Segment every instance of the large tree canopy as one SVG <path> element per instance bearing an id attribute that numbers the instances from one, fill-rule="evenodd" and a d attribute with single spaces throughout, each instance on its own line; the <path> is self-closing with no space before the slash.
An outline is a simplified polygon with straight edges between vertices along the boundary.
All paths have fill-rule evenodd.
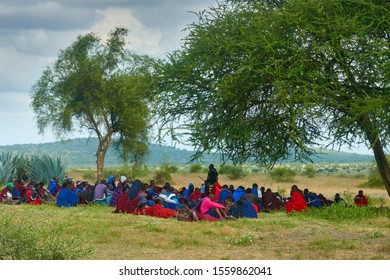
<path id="1" fill-rule="evenodd" d="M 293 154 L 298 159 L 308 159 L 313 152 L 312 147 L 324 141 L 337 146 L 364 143 L 373 150 L 381 174 L 390 196 L 390 172 L 383 149 L 388 147 L 390 138 L 390 54 L 389 50 L 390 34 L 390 2 L 383 0 L 246 0 L 226 0 L 198 14 L 199 20 L 188 27 L 189 32 L 181 49 L 171 54 L 160 66 L 160 92 L 157 97 L 160 125 L 185 134 L 187 139 L 195 145 L 197 157 L 204 152 L 217 151 L 225 158 L 241 163 L 249 159 L 271 166 L 277 161 Z"/>
<path id="2" fill-rule="evenodd" d="M 44 132 L 50 125 L 60 138 L 75 130 L 86 130 L 98 137 L 99 143 L 97 150 L 97 176 L 100 180 L 103 176 L 104 160 L 107 151 L 111 144 L 115 143 L 125 160 L 133 159 L 137 160 L 146 153 L 148 136 L 149 120 L 150 115 L 147 101 L 150 96 L 152 88 L 152 77 L 151 72 L 153 60 L 146 56 L 140 56 L 130 52 L 126 48 L 125 40 L 128 30 L 121 28 L 116 28 L 109 35 L 105 43 L 93 33 L 78 37 L 76 41 L 66 49 L 61 51 L 56 61 L 47 67 L 40 78 L 32 89 L 32 106 L 36 115 L 39 131 Z"/>

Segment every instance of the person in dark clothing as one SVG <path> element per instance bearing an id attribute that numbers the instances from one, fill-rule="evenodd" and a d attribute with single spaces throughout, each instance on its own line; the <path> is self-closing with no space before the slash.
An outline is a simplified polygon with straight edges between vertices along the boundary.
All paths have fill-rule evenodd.
<path id="1" fill-rule="evenodd" d="M 206 195 L 208 195 L 209 194 L 211 189 L 214 185 L 214 184 L 218 182 L 218 173 L 216 169 L 213 164 L 210 164 L 209 167 L 209 169 L 206 181 L 205 180 L 206 188 Z"/>

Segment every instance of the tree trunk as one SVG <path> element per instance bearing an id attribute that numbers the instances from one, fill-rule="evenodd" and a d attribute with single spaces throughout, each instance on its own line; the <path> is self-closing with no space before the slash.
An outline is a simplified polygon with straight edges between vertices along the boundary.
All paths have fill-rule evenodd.
<path id="1" fill-rule="evenodd" d="M 373 151 L 379 173 L 382 179 L 386 189 L 390 198 L 390 170 L 385 153 L 384 153 L 382 144 L 380 139 L 379 134 L 376 130 L 368 115 L 365 115 L 360 118 L 358 122 L 362 130 L 366 133 L 366 137 L 369 143 L 371 148 Z"/>
<path id="2" fill-rule="evenodd" d="M 384 153 L 382 145 L 379 139 L 372 145 L 372 147 L 379 172 L 381 176 L 389 196 L 390 198 L 390 170 L 385 153 Z"/>
<path id="3" fill-rule="evenodd" d="M 112 143 L 112 140 L 111 135 L 106 135 L 104 138 L 100 139 L 99 138 L 99 143 L 96 155 L 97 157 L 97 162 L 96 160 L 97 166 L 97 181 L 99 181 L 100 182 L 103 177 L 105 176 L 103 176 L 105 157 L 107 152 L 109 148 Z"/>

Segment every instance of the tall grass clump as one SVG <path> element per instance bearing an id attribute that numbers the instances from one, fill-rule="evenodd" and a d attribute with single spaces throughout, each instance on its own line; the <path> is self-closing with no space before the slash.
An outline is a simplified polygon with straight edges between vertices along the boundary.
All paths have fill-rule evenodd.
<path id="1" fill-rule="evenodd" d="M 189 169 L 189 173 L 199 173 L 204 171 L 204 167 L 201 164 L 197 163 L 195 164 L 191 164 Z"/>
<path id="2" fill-rule="evenodd" d="M 157 185 L 158 184 L 165 184 L 163 183 L 168 182 L 172 181 L 172 173 L 176 173 L 178 170 L 178 168 L 176 166 L 166 162 L 164 162 L 155 172 L 153 177 Z"/>
<path id="3" fill-rule="evenodd" d="M 62 260 L 81 259 L 93 253 L 93 249 L 80 234 L 68 238 L 64 233 L 67 224 L 47 225 L 36 225 L 25 218 L 20 219 L 10 214 L 2 214 L 0 217 L 0 260 Z"/>
<path id="4" fill-rule="evenodd" d="M 302 173 L 302 175 L 307 176 L 309 178 L 314 178 L 317 174 L 316 168 L 312 165 L 306 165 Z"/>
<path id="5" fill-rule="evenodd" d="M 222 165 L 219 169 L 219 174 L 223 174 L 227 176 L 227 178 L 232 179 L 230 180 L 235 180 L 243 178 L 247 175 L 245 171 L 243 170 L 242 166 L 238 165 Z"/>
<path id="6" fill-rule="evenodd" d="M 335 204 L 329 207 L 315 208 L 310 208 L 307 212 L 307 217 L 323 219 L 336 222 L 339 221 L 353 221 L 381 217 L 390 218 L 390 209 L 387 207 L 373 207 L 369 206 L 367 207 L 347 206 L 343 204 Z"/>
<path id="7" fill-rule="evenodd" d="M 278 167 L 271 170 L 269 174 L 272 179 L 273 180 L 277 182 L 291 182 L 293 181 L 296 174 L 296 173 L 293 169 L 286 167 Z"/>

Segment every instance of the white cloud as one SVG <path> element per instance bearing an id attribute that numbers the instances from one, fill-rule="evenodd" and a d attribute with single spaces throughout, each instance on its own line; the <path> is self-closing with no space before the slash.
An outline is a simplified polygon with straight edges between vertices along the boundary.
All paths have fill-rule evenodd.
<path id="1" fill-rule="evenodd" d="M 163 50 L 159 43 L 162 34 L 152 29 L 148 28 L 139 21 L 134 15 L 131 9 L 117 8 L 109 8 L 107 9 L 98 11 L 102 18 L 98 23 L 91 28 L 94 33 L 98 34 L 101 38 L 105 39 L 111 30 L 112 30 L 116 27 L 124 27 L 129 29 L 129 49 L 145 54 L 146 50 L 148 55 L 159 55 Z"/>

